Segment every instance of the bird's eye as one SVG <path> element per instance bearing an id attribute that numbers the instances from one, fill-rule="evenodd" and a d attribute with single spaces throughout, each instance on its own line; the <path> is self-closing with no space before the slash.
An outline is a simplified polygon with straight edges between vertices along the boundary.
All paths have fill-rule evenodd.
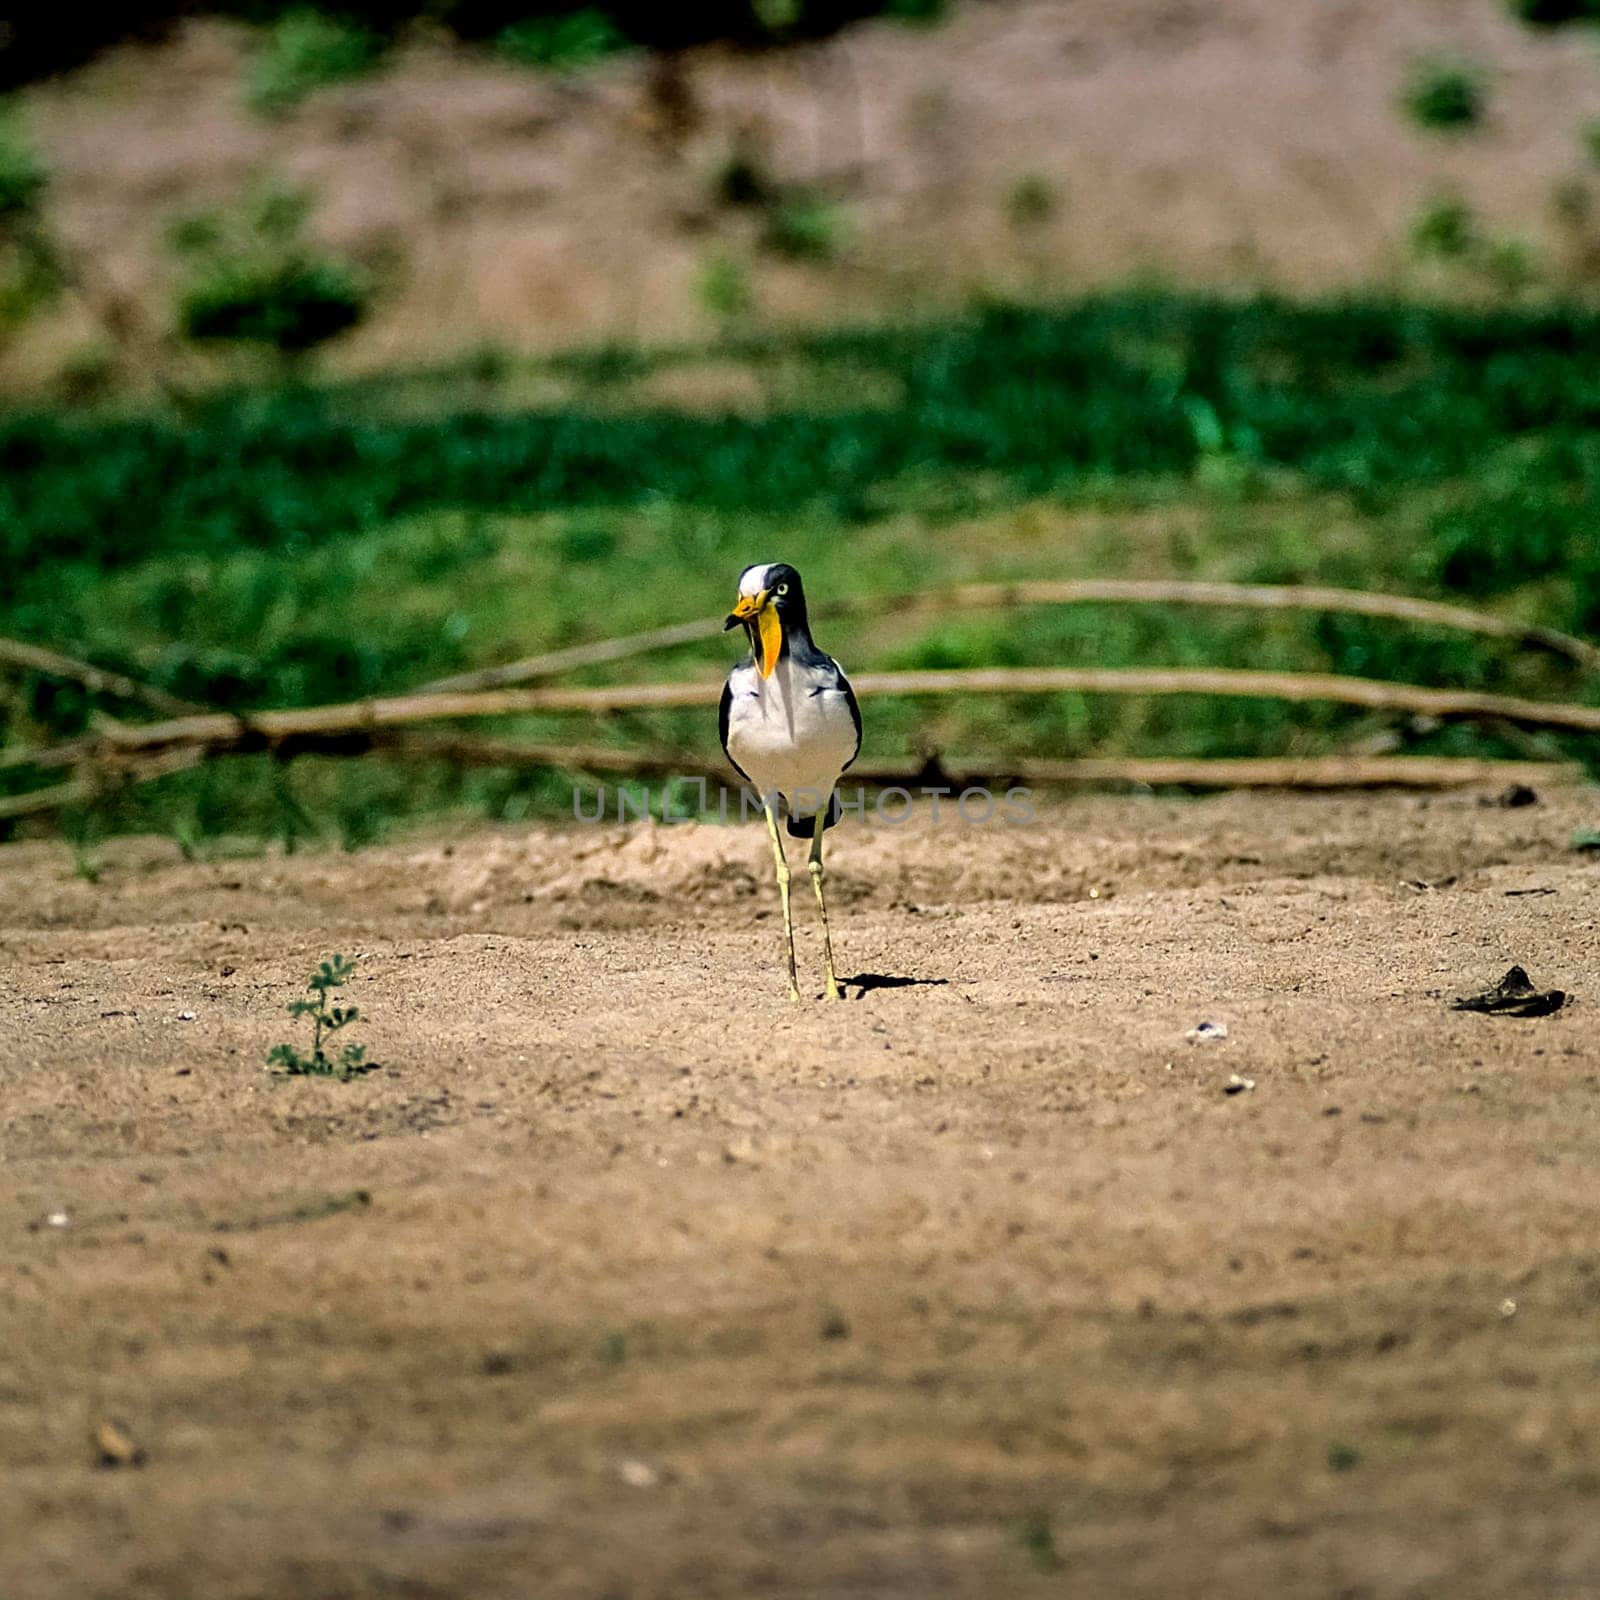
<path id="1" fill-rule="evenodd" d="M 789 586 L 786 582 L 777 584 L 775 594 L 781 597 L 787 594 Z"/>

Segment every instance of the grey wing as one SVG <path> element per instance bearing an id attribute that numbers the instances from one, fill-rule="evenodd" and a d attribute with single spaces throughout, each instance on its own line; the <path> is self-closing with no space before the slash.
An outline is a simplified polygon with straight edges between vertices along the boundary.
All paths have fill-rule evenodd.
<path id="1" fill-rule="evenodd" d="M 731 674 L 724 686 L 719 707 L 719 736 L 722 748 L 729 763 L 739 775 L 747 781 L 751 781 L 748 774 L 738 764 L 731 755 L 728 742 L 730 714 L 733 697 Z"/>

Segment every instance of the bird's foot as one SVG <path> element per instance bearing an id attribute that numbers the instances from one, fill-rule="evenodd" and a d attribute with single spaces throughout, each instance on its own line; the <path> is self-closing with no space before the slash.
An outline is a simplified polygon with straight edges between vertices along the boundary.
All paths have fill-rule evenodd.
<path id="1" fill-rule="evenodd" d="M 831 974 L 826 979 L 824 997 L 829 1000 L 841 1000 L 845 998 L 844 991 Z"/>
<path id="2" fill-rule="evenodd" d="M 791 1003 L 798 1003 L 801 997 L 797 986 L 793 983 L 791 983 L 788 990 L 788 997 Z"/>

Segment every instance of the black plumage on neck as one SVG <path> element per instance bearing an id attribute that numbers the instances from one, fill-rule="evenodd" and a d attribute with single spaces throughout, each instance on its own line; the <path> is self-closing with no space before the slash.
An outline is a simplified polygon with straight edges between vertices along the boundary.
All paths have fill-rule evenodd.
<path id="1" fill-rule="evenodd" d="M 816 645 L 810 633 L 803 600 L 797 614 L 793 611 L 781 616 L 782 626 L 782 638 L 779 659 L 791 658 L 803 666 L 828 659 Z"/>

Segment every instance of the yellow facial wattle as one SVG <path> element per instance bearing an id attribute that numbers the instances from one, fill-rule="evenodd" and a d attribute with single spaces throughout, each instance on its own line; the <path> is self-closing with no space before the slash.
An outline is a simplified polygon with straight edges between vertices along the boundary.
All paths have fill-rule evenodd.
<path id="1" fill-rule="evenodd" d="M 752 646 L 762 678 L 769 678 L 778 661 L 782 646 L 782 624 L 770 601 L 770 592 L 763 591 L 755 596 L 741 596 L 735 604 L 729 618 L 745 624 L 752 634 Z"/>

